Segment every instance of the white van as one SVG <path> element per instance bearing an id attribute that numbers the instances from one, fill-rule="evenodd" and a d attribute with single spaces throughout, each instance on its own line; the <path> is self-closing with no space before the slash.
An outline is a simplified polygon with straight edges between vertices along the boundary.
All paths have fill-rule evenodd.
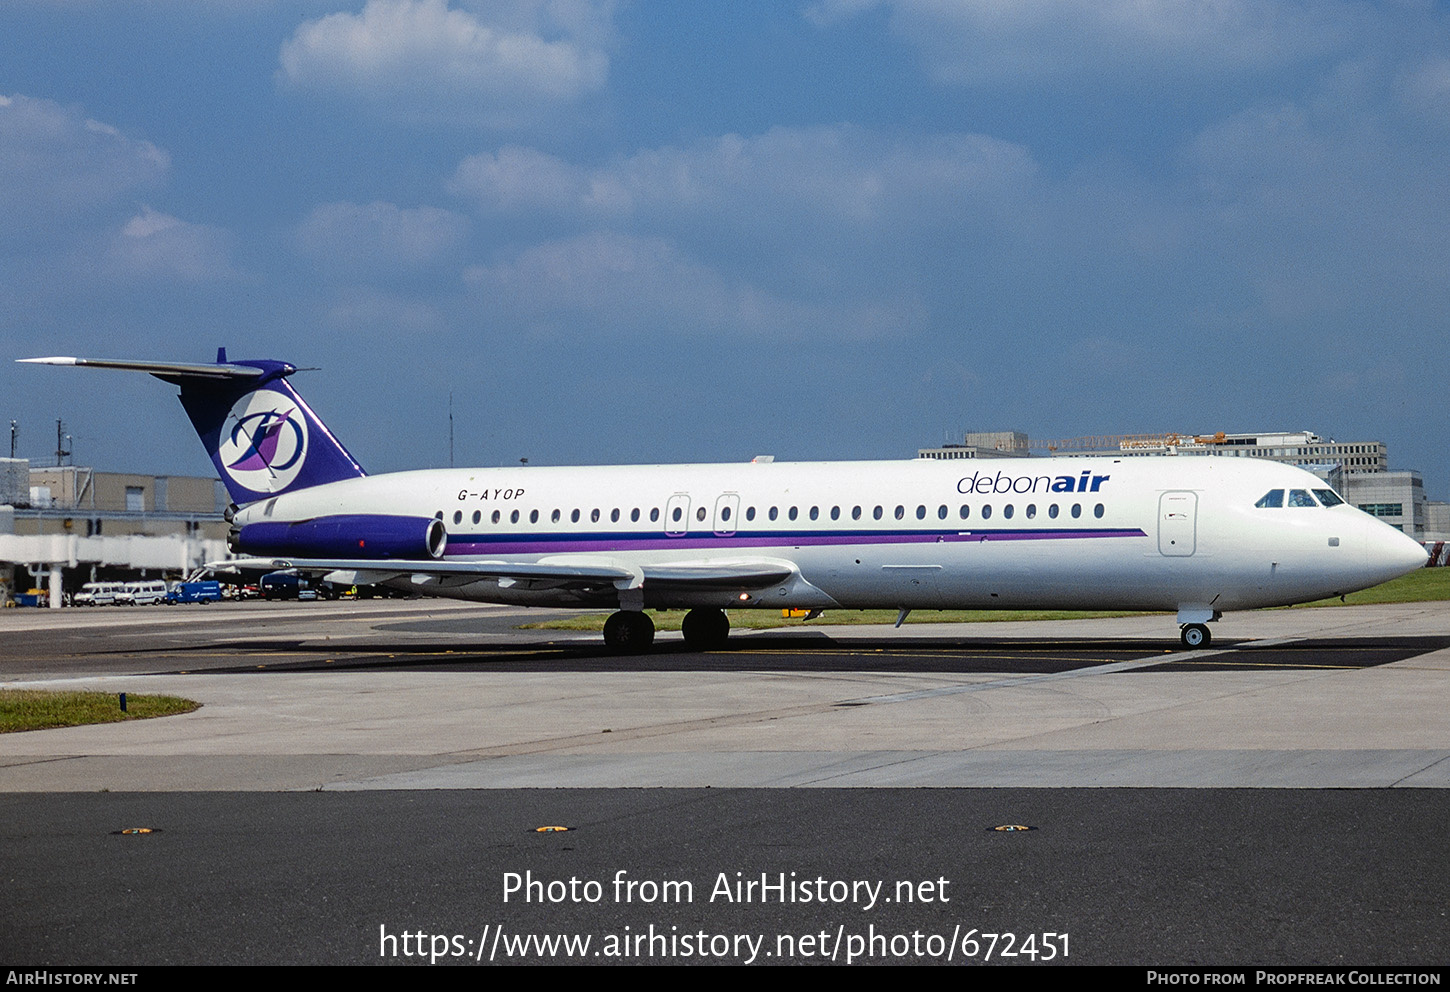
<path id="1" fill-rule="evenodd" d="M 145 580 L 125 583 L 115 596 L 115 602 L 119 605 L 155 605 L 166 601 L 168 590 L 167 584 L 160 580 Z"/>
<path id="2" fill-rule="evenodd" d="M 89 582 L 84 584 L 81 590 L 74 596 L 73 603 L 77 606 L 91 606 L 112 605 L 116 603 L 117 597 L 124 589 L 124 583 L 114 582 Z"/>

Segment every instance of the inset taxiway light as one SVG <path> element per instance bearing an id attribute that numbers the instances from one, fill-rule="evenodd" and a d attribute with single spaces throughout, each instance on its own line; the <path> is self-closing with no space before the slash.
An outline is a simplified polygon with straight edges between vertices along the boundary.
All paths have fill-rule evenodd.
<path id="1" fill-rule="evenodd" d="M 134 827 L 130 828 L 126 828 L 113 832 L 113 834 L 120 835 L 138 835 L 143 834 L 160 833 L 159 829 L 144 827 Z"/>
<path id="2" fill-rule="evenodd" d="M 1034 830 L 1038 828 L 1029 825 L 1013 824 L 1003 824 L 988 829 L 992 832 L 1022 832 Z"/>
<path id="3" fill-rule="evenodd" d="M 747 602 L 750 598 L 750 594 L 746 592 L 741 592 L 738 597 L 739 601 L 743 602 Z"/>
<path id="4" fill-rule="evenodd" d="M 532 832 L 539 833 L 544 833 L 567 832 L 572 828 L 560 825 L 550 825 L 548 826 L 542 826 L 534 828 Z"/>

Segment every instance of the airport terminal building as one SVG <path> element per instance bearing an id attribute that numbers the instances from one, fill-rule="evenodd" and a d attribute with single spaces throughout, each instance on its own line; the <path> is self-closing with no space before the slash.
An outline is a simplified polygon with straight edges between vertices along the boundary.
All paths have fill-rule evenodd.
<path id="1" fill-rule="evenodd" d="M 1050 456 L 1098 457 L 1205 456 L 1261 458 L 1301 467 L 1320 476 L 1344 496 L 1347 501 L 1422 542 L 1450 540 L 1450 504 L 1426 500 L 1422 476 L 1416 471 L 1390 470 L 1387 447 L 1382 441 L 1339 442 L 1310 432 L 1276 432 L 1237 434 L 1211 434 L 1111 435 L 1036 442 L 1021 432 L 965 433 L 963 443 L 918 449 L 918 457 L 937 459 L 1001 457 L 1027 457 L 1035 452 Z"/>
<path id="2" fill-rule="evenodd" d="M 229 498 L 218 479 L 100 472 L 82 466 L 32 467 L 26 459 L 0 459 L 0 602 L 33 588 L 45 590 L 57 602 L 89 580 L 185 576 L 206 561 L 227 557 L 226 539 L 229 527 L 223 516 Z"/>

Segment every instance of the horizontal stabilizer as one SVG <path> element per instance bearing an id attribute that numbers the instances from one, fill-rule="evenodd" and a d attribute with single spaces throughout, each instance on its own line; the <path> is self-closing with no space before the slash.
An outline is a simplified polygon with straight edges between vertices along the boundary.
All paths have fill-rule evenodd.
<path id="1" fill-rule="evenodd" d="M 20 359 L 24 363 L 66 367 L 93 368 L 146 373 L 180 388 L 178 396 L 234 504 L 241 506 L 258 500 L 329 483 L 360 478 L 367 475 L 357 461 L 308 406 L 287 379 L 299 369 L 293 364 L 274 360 L 229 361 L 222 347 L 215 363 L 168 362 L 55 356 Z"/>
<path id="2" fill-rule="evenodd" d="M 101 368 L 149 373 L 164 378 L 196 377 L 214 379 L 238 378 L 243 379 L 255 378 L 266 373 L 263 368 L 232 364 L 202 364 L 80 358 L 74 357 L 56 356 L 22 359 L 16 360 L 24 363 Z"/>

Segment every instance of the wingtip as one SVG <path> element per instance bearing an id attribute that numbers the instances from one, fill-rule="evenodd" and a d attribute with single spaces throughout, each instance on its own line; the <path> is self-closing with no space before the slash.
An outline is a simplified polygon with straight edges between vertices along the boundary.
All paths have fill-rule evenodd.
<path id="1" fill-rule="evenodd" d="M 42 357 L 18 359 L 16 361 L 20 363 L 46 364 L 53 365 L 77 365 L 78 358 L 67 356 L 52 356 L 50 357 Z"/>

